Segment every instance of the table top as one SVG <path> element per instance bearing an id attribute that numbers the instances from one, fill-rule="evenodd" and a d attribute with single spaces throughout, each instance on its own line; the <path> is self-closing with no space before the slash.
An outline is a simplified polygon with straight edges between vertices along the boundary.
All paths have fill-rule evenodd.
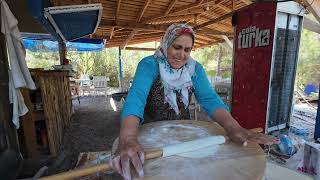
<path id="1" fill-rule="evenodd" d="M 266 155 L 258 144 L 252 143 L 248 143 L 248 146 L 244 147 L 237 145 L 230 141 L 227 141 L 226 143 L 219 145 L 208 152 L 208 149 L 200 150 L 196 153 L 204 157 L 191 155 L 185 156 L 178 155 L 145 161 L 144 168 L 145 177 L 140 179 L 161 180 L 159 179 L 189 180 L 202 179 L 200 180 L 213 179 L 222 180 L 226 179 L 239 180 L 262 179 L 263 178 L 266 166 Z M 224 130 L 216 123 L 204 121 L 184 120 L 176 120 L 174 121 L 162 121 L 146 124 L 140 127 L 138 139 L 146 151 L 149 150 L 183 142 L 197 139 L 213 135 L 225 135 Z M 113 149 L 117 146 L 115 142 Z"/>

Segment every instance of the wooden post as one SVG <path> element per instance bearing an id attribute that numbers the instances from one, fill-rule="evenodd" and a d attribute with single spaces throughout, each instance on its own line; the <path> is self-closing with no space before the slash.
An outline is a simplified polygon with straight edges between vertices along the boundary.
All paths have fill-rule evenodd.
<path id="1" fill-rule="evenodd" d="M 63 42 L 59 42 L 59 48 L 60 62 L 61 66 L 62 65 L 64 60 L 66 57 L 66 44 Z"/>

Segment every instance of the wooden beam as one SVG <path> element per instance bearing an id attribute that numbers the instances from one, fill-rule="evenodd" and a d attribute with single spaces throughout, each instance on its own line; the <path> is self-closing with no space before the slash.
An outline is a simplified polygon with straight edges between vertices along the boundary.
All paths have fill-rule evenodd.
<path id="1" fill-rule="evenodd" d="M 221 16 L 212 11 L 215 9 L 213 8 L 220 4 L 227 1 L 228 0 L 209 0 L 207 1 L 206 1 L 200 6 L 189 9 L 184 10 L 179 12 L 174 12 L 170 13 L 170 15 L 189 14 L 201 14 L 208 13 L 215 16 Z M 208 10 L 205 8 L 203 8 L 204 5 L 208 5 L 212 7 Z"/>
<path id="2" fill-rule="evenodd" d="M 315 22 L 311 20 L 306 17 L 305 16 L 303 23 L 303 28 L 307 29 L 307 30 L 320 34 L 320 24 Z"/>
<path id="3" fill-rule="evenodd" d="M 162 36 L 163 34 L 163 32 L 152 32 L 140 31 L 136 33 L 135 37 L 150 36 L 159 35 L 157 36 Z M 128 37 L 128 33 L 131 33 L 131 31 L 129 32 L 118 32 L 117 35 L 114 35 L 113 38 L 117 38 L 119 39 Z"/>
<path id="4" fill-rule="evenodd" d="M 138 30 L 133 30 L 124 42 L 121 46 L 120 48 L 123 49 L 125 48 L 130 40 L 132 40 L 137 31 Z"/>
<path id="5" fill-rule="evenodd" d="M 251 4 L 253 2 L 250 0 L 240 0 L 247 5 Z"/>
<path id="6" fill-rule="evenodd" d="M 143 43 L 155 41 L 159 41 L 160 39 L 160 37 L 155 37 L 151 38 L 148 38 L 136 40 L 133 40 L 128 43 L 128 45 L 131 45 Z M 106 44 L 106 46 L 107 48 L 112 47 L 117 47 L 121 45 L 123 41 L 119 41 L 121 42 L 110 42 Z"/>
<path id="7" fill-rule="evenodd" d="M 142 17 L 143 17 L 143 15 L 149 4 L 151 0 L 146 0 L 144 5 L 142 9 L 138 18 L 137 22 L 140 22 Z"/>
<path id="8" fill-rule="evenodd" d="M 121 0 L 118 0 L 117 2 L 117 6 L 115 16 L 115 20 L 117 20 L 118 16 L 120 10 Z"/>
<path id="9" fill-rule="evenodd" d="M 58 44 L 59 48 L 59 52 L 60 62 L 61 66 L 64 62 L 65 57 L 66 59 L 67 49 L 66 51 L 66 46 L 65 42 L 59 42 Z"/>
<path id="10" fill-rule="evenodd" d="M 111 40 L 113 36 L 114 32 L 114 27 L 111 27 L 109 40 Z"/>
<path id="11" fill-rule="evenodd" d="M 133 40 L 133 38 L 138 31 L 139 30 L 134 29 L 127 38 L 124 42 L 120 47 L 123 49 L 125 49 L 128 43 L 132 38 Z M 137 23 L 139 23 L 144 14 L 144 13 L 148 6 L 150 2 L 150 0 L 146 0 L 144 5 L 140 12 L 139 16 L 137 20 Z"/>
<path id="12" fill-rule="evenodd" d="M 126 50 L 130 50 L 143 51 L 154 51 L 157 49 L 153 48 L 148 48 L 134 47 L 126 47 Z"/>
<path id="13" fill-rule="evenodd" d="M 201 5 L 204 1 L 205 0 L 197 0 L 196 2 L 189 5 L 186 5 L 175 9 L 172 13 L 175 13 L 183 11 L 194 8 L 195 7 L 197 7 Z"/>
<path id="14" fill-rule="evenodd" d="M 207 12 L 207 10 L 205 10 L 205 9 L 201 7 L 196 7 L 198 8 L 195 8 L 188 10 L 172 14 L 170 12 L 170 16 L 176 15 L 174 16 L 182 15 L 197 14 L 201 14 Z"/>
<path id="15" fill-rule="evenodd" d="M 223 42 L 225 40 L 215 40 L 217 41 L 213 41 L 207 44 L 196 48 L 196 49 L 208 47 L 212 46 L 219 43 Z"/>
<path id="16" fill-rule="evenodd" d="M 232 0 L 232 10 L 235 10 L 236 5 L 236 1 L 235 3 L 236 0 Z"/>
<path id="17" fill-rule="evenodd" d="M 204 40 L 200 38 L 196 38 L 195 44 L 196 43 L 206 44 L 210 42 L 211 41 Z"/>
<path id="18" fill-rule="evenodd" d="M 144 23 L 158 24 L 165 23 L 169 21 L 178 22 L 187 21 L 191 19 L 195 18 L 196 14 L 188 14 L 190 15 L 176 16 L 162 17 L 160 18 L 144 21 Z"/>
<path id="19" fill-rule="evenodd" d="M 165 11 L 164 16 L 168 15 L 169 14 L 171 10 L 174 6 L 178 0 L 171 0 L 171 3 L 170 4 L 166 10 L 166 13 Z"/>
<path id="20" fill-rule="evenodd" d="M 220 37 L 222 37 L 231 49 L 233 49 L 233 42 L 231 42 L 229 38 L 227 36 L 223 35 Z"/>
<path id="21" fill-rule="evenodd" d="M 211 25 L 226 19 L 231 17 L 235 12 L 236 11 L 233 11 L 231 12 L 219 17 L 212 20 L 210 20 L 197 26 L 192 29 L 197 30 L 204 27 Z"/>
<path id="22" fill-rule="evenodd" d="M 133 41 L 138 40 L 142 40 L 150 38 L 158 38 L 162 37 L 163 34 L 159 35 L 160 34 L 155 34 L 151 35 L 147 35 L 135 36 L 133 40 L 132 38 Z M 125 41 L 127 39 L 127 35 L 125 38 L 114 38 L 110 41 L 109 41 L 110 43 L 115 42 L 119 43 Z"/>
<path id="23" fill-rule="evenodd" d="M 304 5 L 308 11 L 312 13 L 315 18 L 316 18 L 319 23 L 320 23 L 320 0 L 301 0 Z"/>
<path id="24" fill-rule="evenodd" d="M 223 10 L 227 12 L 231 12 L 233 10 L 221 4 L 217 4 L 216 6 Z"/>
<path id="25" fill-rule="evenodd" d="M 203 34 L 197 33 L 196 35 L 196 39 L 200 38 L 208 41 L 212 41 L 212 38 L 214 37 L 208 37 L 208 35 L 207 34 Z"/>
<path id="26" fill-rule="evenodd" d="M 225 1 L 227 0 L 206 0 L 208 1 L 201 0 L 203 1 L 199 0 L 198 1 L 192 4 L 186 5 L 175 9 L 175 10 L 171 12 L 171 11 L 167 14 L 162 16 L 154 17 L 147 19 L 144 21 L 143 22 L 149 21 L 153 21 L 152 20 L 168 16 L 169 15 L 171 16 L 176 15 L 180 15 L 195 14 L 199 14 L 204 12 L 205 10 L 201 7 L 198 6 L 212 3 L 214 3 L 218 4 Z"/>
<path id="27" fill-rule="evenodd" d="M 189 23 L 192 27 L 193 25 L 193 29 L 194 29 L 196 33 L 206 34 L 215 35 L 224 35 L 231 36 L 234 34 L 232 33 L 224 32 L 220 31 L 205 27 L 200 28 L 202 29 L 195 30 L 194 27 L 198 26 L 197 25 L 193 23 Z"/>
<path id="28" fill-rule="evenodd" d="M 233 30 L 232 26 L 233 25 L 229 24 L 223 22 L 219 22 L 214 24 L 216 26 L 218 26 L 227 31 L 228 30 Z M 213 18 L 210 18 L 204 15 L 201 15 L 200 19 L 204 21 L 208 21 L 212 19 Z"/>
<path id="29" fill-rule="evenodd" d="M 147 43 L 148 39 L 159 39 L 162 37 L 160 36 L 146 36 L 144 37 L 137 37 L 133 38 L 130 42 L 127 43 L 127 45 L 131 43 L 131 42 L 135 42 L 137 41 L 141 42 L 146 41 Z M 114 43 L 121 44 L 118 46 L 121 46 L 122 45 L 124 40 L 127 40 L 125 39 L 114 39 L 111 41 L 108 42 L 110 43 Z"/>
<path id="30" fill-rule="evenodd" d="M 152 25 L 141 23 L 132 22 L 124 21 L 120 21 L 106 20 L 102 20 L 100 24 L 101 27 L 109 28 L 114 27 L 129 29 L 144 30 L 160 31 L 164 31 L 166 30 L 168 26 L 166 25 Z"/>
<path id="31" fill-rule="evenodd" d="M 232 36 L 233 34 L 234 33 L 223 32 L 215 30 L 207 29 L 203 30 L 196 30 L 196 33 L 206 34 L 213 35 L 219 35 Z"/>

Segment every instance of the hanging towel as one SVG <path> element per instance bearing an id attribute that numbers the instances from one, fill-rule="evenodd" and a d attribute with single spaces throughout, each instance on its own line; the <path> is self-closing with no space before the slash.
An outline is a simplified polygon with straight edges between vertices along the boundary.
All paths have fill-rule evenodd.
<path id="1" fill-rule="evenodd" d="M 32 79 L 26 63 L 25 56 L 25 52 L 21 40 L 20 32 L 18 28 L 18 22 L 17 20 L 10 10 L 5 0 L 0 0 L 1 4 L 1 31 L 5 36 L 8 56 L 9 64 L 9 87 L 10 103 L 13 103 L 13 118 L 12 120 L 16 127 L 19 128 L 19 117 L 27 113 L 28 110 L 25 104 L 19 88 L 23 87 L 31 89 L 36 89 L 35 85 Z"/>

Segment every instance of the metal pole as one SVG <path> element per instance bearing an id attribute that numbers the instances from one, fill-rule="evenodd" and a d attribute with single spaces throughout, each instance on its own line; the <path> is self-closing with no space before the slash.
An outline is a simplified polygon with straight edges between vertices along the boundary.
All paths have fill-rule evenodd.
<path id="1" fill-rule="evenodd" d="M 123 91 L 122 86 L 123 75 L 122 72 L 122 62 L 121 49 L 119 45 L 119 86 L 121 93 Z"/>
<path id="2" fill-rule="evenodd" d="M 316 121 L 315 128 L 314 139 L 319 142 L 320 142 L 320 82 L 319 84 L 319 92 L 318 105 L 317 112 Z"/>

